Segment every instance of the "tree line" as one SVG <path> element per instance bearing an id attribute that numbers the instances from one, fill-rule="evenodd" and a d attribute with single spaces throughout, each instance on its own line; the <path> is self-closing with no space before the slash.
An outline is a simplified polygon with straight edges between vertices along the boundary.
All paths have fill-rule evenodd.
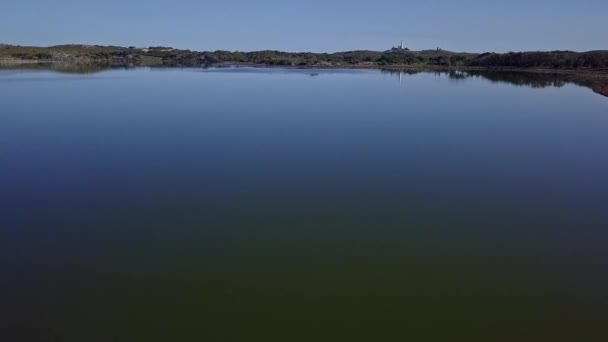
<path id="1" fill-rule="evenodd" d="M 117 61 L 122 62 L 137 63 L 146 58 L 154 58 L 166 64 L 183 65 L 197 65 L 227 63 L 241 63 L 261 65 L 296 66 L 343 66 L 364 65 L 383 66 L 425 66 L 503 68 L 538 68 L 561 69 L 608 69 L 608 51 L 595 51 L 580 53 L 569 51 L 492 53 L 477 54 L 452 52 L 443 50 L 435 50 L 415 51 L 394 49 L 386 51 L 370 51 L 366 50 L 331 53 L 295 53 L 270 50 L 249 52 L 213 51 L 198 52 L 159 46 L 144 49 L 93 45 L 65 45 L 50 47 L 26 47 L 7 45 L 0 45 L 0 58 L 9 58 L 33 60 Z"/>

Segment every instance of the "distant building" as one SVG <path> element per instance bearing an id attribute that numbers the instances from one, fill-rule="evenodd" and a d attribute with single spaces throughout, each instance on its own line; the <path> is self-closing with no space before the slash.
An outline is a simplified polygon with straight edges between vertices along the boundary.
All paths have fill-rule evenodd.
<path id="1" fill-rule="evenodd" d="M 394 50 L 408 50 L 410 49 L 406 48 L 403 40 L 401 40 L 401 42 L 399 46 L 391 48 Z"/>

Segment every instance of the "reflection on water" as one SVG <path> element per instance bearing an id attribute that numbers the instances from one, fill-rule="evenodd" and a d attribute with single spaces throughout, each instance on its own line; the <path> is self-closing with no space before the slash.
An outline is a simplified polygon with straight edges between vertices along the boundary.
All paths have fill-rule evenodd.
<path id="1" fill-rule="evenodd" d="M 482 78 L 497 83 L 506 83 L 519 86 L 525 86 L 534 88 L 557 87 L 562 87 L 568 83 L 572 83 L 589 88 L 602 95 L 608 96 L 608 75 L 600 74 L 595 75 L 587 73 L 563 73 L 516 71 L 478 70 L 469 70 L 463 71 L 459 70 L 439 71 L 407 70 L 403 71 L 383 71 L 392 74 L 397 75 L 401 83 L 406 75 L 415 75 L 421 73 L 431 73 L 438 77 L 444 76 L 452 80 L 457 80 L 471 78 Z"/>
<path id="2" fill-rule="evenodd" d="M 482 78 L 497 83 L 506 83 L 519 86 L 528 86 L 534 88 L 557 87 L 562 87 L 569 82 L 569 76 L 565 74 L 553 73 L 542 73 L 507 71 L 461 71 L 457 70 L 441 71 L 420 71 L 416 70 L 412 71 L 383 71 L 392 74 L 398 74 L 401 81 L 405 75 L 414 75 L 422 73 L 430 73 L 437 77 L 446 77 L 451 80 L 463 80 L 469 78 Z"/>
<path id="3" fill-rule="evenodd" d="M 0 64 L 0 71 L 5 71 L 9 70 L 18 71 L 53 71 L 58 73 L 75 74 L 89 74 L 116 69 L 123 69 L 136 68 L 132 65 L 97 64 L 71 63 L 27 63 L 25 64 Z"/>
<path id="4" fill-rule="evenodd" d="M 375 70 L 211 69 L 111 69 L 84 77 L 35 70 L 0 77 L 0 341 L 335 341 L 602 341 L 608 321 L 608 217 L 607 100 L 559 79 L 530 80 L 518 74 L 416 73 L 392 74 Z M 506 83 L 540 86 L 514 88 Z"/>
<path id="5" fill-rule="evenodd" d="M 403 70 L 399 71 L 385 70 L 383 72 L 396 75 L 402 83 L 404 77 L 421 73 L 431 73 L 438 77 L 445 76 L 452 80 L 464 79 L 474 77 L 478 77 L 499 83 L 506 83 L 521 86 L 527 86 L 535 88 L 554 87 L 561 87 L 568 83 L 572 83 L 589 88 L 602 95 L 608 96 L 608 75 L 603 74 L 577 73 L 512 71 L 484 70 Z M 30 70 L 53 71 L 61 73 L 88 74 L 121 69 L 127 70 L 141 67 L 133 65 L 101 64 L 46 63 L 35 63 L 31 64 L 13 65 L 0 64 L 0 70 Z M 232 69 L 251 69 L 251 67 L 242 67 L 226 65 L 203 65 L 197 68 Z M 177 66 L 163 65 L 153 65 L 148 68 L 182 68 Z M 319 76 L 319 72 L 312 72 L 308 74 L 312 77 Z"/>

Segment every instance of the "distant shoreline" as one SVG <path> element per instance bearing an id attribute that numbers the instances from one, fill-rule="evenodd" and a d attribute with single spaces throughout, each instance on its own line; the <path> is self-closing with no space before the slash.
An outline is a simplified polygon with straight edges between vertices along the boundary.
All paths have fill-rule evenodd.
<path id="1" fill-rule="evenodd" d="M 198 52 L 162 49 L 150 54 L 150 49 L 146 52 L 140 49 L 109 47 L 68 46 L 43 48 L 19 47 L 0 45 L 0 67 L 17 67 L 21 65 L 40 66 L 48 65 L 53 69 L 61 69 L 72 72 L 88 72 L 89 67 L 97 65 L 102 68 L 150 66 L 185 67 L 237 67 L 319 69 L 372 69 L 398 72 L 425 71 L 497 72 L 518 72 L 561 75 L 564 80 L 590 88 L 597 93 L 608 97 L 608 67 L 604 67 L 602 56 L 606 54 L 606 65 L 608 65 L 608 52 L 596 52 L 582 58 L 593 58 L 602 68 L 574 68 L 524 67 L 484 65 L 470 65 L 475 57 L 470 54 L 461 54 L 444 51 L 427 52 L 391 51 L 384 53 L 396 54 L 405 58 L 427 58 L 427 63 L 399 64 L 383 64 L 366 62 L 358 63 L 344 63 L 350 54 L 382 54 L 382 52 L 346 52 L 339 56 L 324 54 L 295 54 L 272 51 L 245 53 L 215 52 Z M 463 58 L 471 58 L 469 64 L 441 65 L 428 63 L 437 59 L 446 60 L 447 56 Z M 295 63 L 308 58 L 326 58 L 318 63 Z M 230 60 L 236 58 L 262 58 L 256 62 Z M 283 56 L 281 60 L 271 59 L 277 56 Z M 556 53 L 546 53 L 553 58 Z M 580 58 L 579 53 L 573 53 L 576 58 Z"/>
<path id="2" fill-rule="evenodd" d="M 519 72 L 565 74 L 594 75 L 600 77 L 608 77 L 608 68 L 594 69 L 568 69 L 513 67 L 490 67 L 468 66 L 441 66 L 421 64 L 415 65 L 402 65 L 398 64 L 390 65 L 345 65 L 341 64 L 331 65 L 276 65 L 252 63 L 239 63 L 224 62 L 218 63 L 191 65 L 174 65 L 162 63 L 146 64 L 132 64 L 133 67 L 142 66 L 159 66 L 163 65 L 169 67 L 173 66 L 180 67 L 200 67 L 204 66 L 213 67 L 244 67 L 267 68 L 320 69 L 366 69 L 373 70 L 406 71 L 411 70 L 428 71 L 432 70 L 443 71 L 453 70 L 466 71 L 494 71 Z M 98 64 L 105 64 L 104 61 L 95 60 L 89 61 L 34 60 L 9 58 L 0 58 L 0 64 L 7 65 L 34 64 L 77 65 Z M 111 64 L 119 67 L 122 63 Z"/>
<path id="3" fill-rule="evenodd" d="M 305 67 L 328 68 L 344 67 L 353 68 L 481 68 L 552 70 L 568 70 L 602 72 L 608 72 L 608 50 L 602 51 L 575 52 L 571 51 L 544 51 L 497 53 L 478 53 L 456 52 L 439 49 L 415 51 L 404 48 L 395 48 L 384 51 L 359 50 L 332 53 L 286 52 L 269 50 L 248 52 L 234 51 L 199 51 L 183 50 L 160 46 L 144 48 L 90 45 L 65 45 L 46 47 L 19 46 L 0 44 L 0 63 L 46 63 L 53 62 L 76 63 L 96 63 L 145 65 L 162 64 L 184 66 L 192 66 L 221 64 Z"/>

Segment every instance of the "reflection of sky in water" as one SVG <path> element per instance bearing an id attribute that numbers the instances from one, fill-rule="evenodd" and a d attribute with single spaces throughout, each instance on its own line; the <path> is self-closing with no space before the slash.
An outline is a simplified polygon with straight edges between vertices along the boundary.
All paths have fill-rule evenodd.
<path id="1" fill-rule="evenodd" d="M 455 79 L 429 73 L 402 75 L 372 71 L 249 69 L 209 70 L 140 69 L 133 71 L 109 71 L 84 77 L 43 72 L 7 76 L 21 82 L 0 82 L 3 110 L 0 116 L 0 192 L 1 215 L 0 264 L 3 275 L 0 315 L 10 317 L 7 332 L 21 331 L 26 340 L 83 340 L 97 335 L 102 340 L 241 340 L 369 340 L 411 337 L 493 340 L 585 340 L 602 333 L 608 308 L 606 293 L 608 176 L 606 99 L 571 84 L 560 88 L 517 87 L 480 78 Z"/>

